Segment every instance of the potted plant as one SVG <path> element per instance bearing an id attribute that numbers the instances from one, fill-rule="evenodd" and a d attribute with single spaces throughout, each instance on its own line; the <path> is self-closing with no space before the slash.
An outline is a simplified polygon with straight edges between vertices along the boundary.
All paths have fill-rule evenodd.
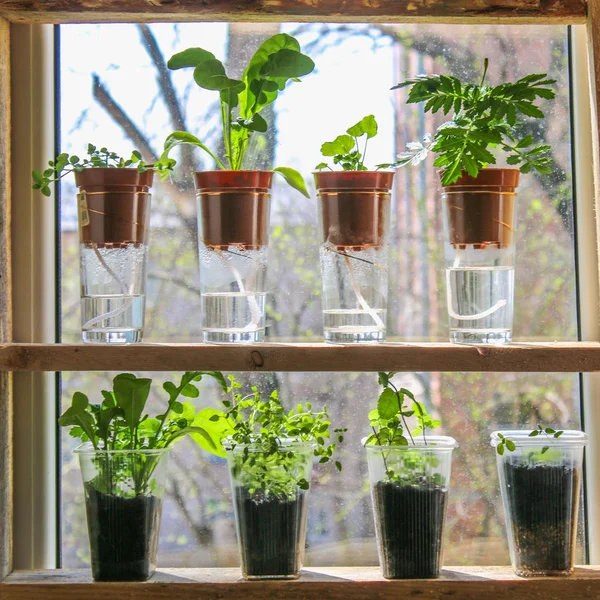
<path id="1" fill-rule="evenodd" d="M 300 404 L 289 411 L 283 409 L 276 390 L 264 401 L 255 387 L 249 395 L 240 394 L 240 384 L 230 375 L 230 399 L 224 402 L 226 409 L 225 419 L 232 432 L 222 442 L 227 454 L 231 483 L 242 574 L 245 579 L 294 579 L 298 577 L 303 564 L 308 503 L 313 461 L 317 459 L 320 464 L 334 462 L 339 471 L 342 467 L 339 460 L 333 461 L 336 444 L 343 441 L 343 429 L 335 429 L 330 433 L 330 421 L 326 408 L 315 412 L 310 403 Z M 330 435 L 336 436 L 331 442 Z"/>
<path id="2" fill-rule="evenodd" d="M 516 574 L 523 577 L 542 576 L 564 576 L 573 574 L 579 501 L 581 491 L 583 452 L 587 442 L 587 435 L 580 431 L 562 431 L 538 425 L 536 429 L 496 431 L 491 434 L 491 443 L 496 449 L 497 466 L 506 521 L 509 548 L 512 566 Z"/>
<path id="3" fill-rule="evenodd" d="M 367 115 L 334 140 L 321 145 L 321 155 L 333 158 L 333 164 L 342 167 L 341 171 L 333 170 L 325 161 L 317 165 L 314 177 L 317 190 L 320 231 L 322 239 L 320 257 L 323 288 L 323 316 L 325 341 L 336 343 L 380 342 L 385 340 L 386 329 L 389 211 L 394 172 L 382 170 L 394 167 L 396 163 L 376 165 L 376 170 L 368 170 L 365 163 L 368 141 L 377 135 L 378 126 L 374 115 Z"/>
<path id="4" fill-rule="evenodd" d="M 223 65 L 212 53 L 200 48 L 190 48 L 172 56 L 168 62 L 169 69 L 193 68 L 194 81 L 202 89 L 218 92 L 221 110 L 224 152 L 225 158 L 220 158 L 197 137 L 187 132 L 176 131 L 166 138 L 162 160 L 168 160 L 169 153 L 179 144 L 190 144 L 200 148 L 212 158 L 219 170 L 195 172 L 198 208 L 199 249 L 204 341 L 210 342 L 261 342 L 264 338 L 265 327 L 266 273 L 270 193 L 273 173 L 281 175 L 290 186 L 309 197 L 303 178 L 297 171 L 288 167 L 278 167 L 271 170 L 246 170 L 250 158 L 249 145 L 256 133 L 266 133 L 270 126 L 260 113 L 275 101 L 288 82 L 295 81 L 314 70 L 314 62 L 300 51 L 300 44 L 292 36 L 282 33 L 266 39 L 249 61 L 240 79 L 233 79 L 228 76 Z"/>
<path id="5" fill-rule="evenodd" d="M 51 195 L 50 185 L 71 173 L 75 173 L 75 183 L 80 188 L 77 198 L 80 247 L 82 341 L 93 343 L 125 343 L 141 341 L 143 333 L 145 300 L 146 266 L 148 247 L 148 230 L 151 196 L 150 191 L 155 170 L 165 178 L 176 163 L 171 159 L 155 164 L 143 163 L 140 152 L 134 151 L 129 159 L 124 159 L 103 147 L 99 149 L 90 144 L 87 148 L 87 157 L 70 156 L 66 153 L 59 154 L 43 172 L 33 171 L 33 189 L 39 189 L 46 197 Z"/>
<path id="6" fill-rule="evenodd" d="M 556 82 L 543 74 L 530 74 L 516 81 L 493 86 L 485 83 L 488 66 L 486 57 L 480 84 L 464 83 L 454 77 L 443 75 L 418 76 L 399 83 L 391 89 L 409 88 L 408 103 L 425 102 L 424 112 L 451 114 L 450 120 L 439 126 L 433 135 L 408 145 L 408 151 L 398 156 L 400 166 L 421 163 L 430 151 L 438 155 L 433 164 L 440 169 L 445 234 L 447 299 L 451 341 L 462 343 L 506 343 L 512 341 L 515 246 L 515 202 L 520 173 L 535 171 L 540 174 L 550 174 L 549 145 L 534 143 L 533 135 L 522 135 L 519 129 L 527 118 L 542 119 L 544 114 L 537 103 L 539 99 L 553 99 L 555 94 L 551 87 Z M 497 163 L 496 150 L 501 150 L 506 164 L 513 167 L 489 168 Z"/>
<path id="7" fill-rule="evenodd" d="M 457 443 L 452 437 L 428 435 L 427 430 L 437 428 L 441 423 L 430 416 L 409 390 L 396 387 L 392 381 L 393 373 L 379 372 L 379 382 L 383 388 L 375 410 L 371 411 L 368 416 L 373 433 L 363 440 L 367 454 L 378 550 L 383 576 L 388 579 L 435 578 L 439 576 L 442 560 L 442 544 L 451 469 L 452 452 Z M 406 419 L 415 416 L 418 424 L 411 432 Z M 406 405 L 408 399 L 413 406 Z"/>
<path id="8" fill-rule="evenodd" d="M 178 385 L 168 381 L 163 386 L 169 397 L 165 411 L 152 417 L 144 411 L 153 380 L 126 373 L 118 374 L 113 380 L 113 390 L 102 392 L 102 404 L 91 404 L 85 394 L 77 392 L 73 395 L 72 404 L 59 419 L 59 425 L 71 428 L 70 435 L 84 442 L 75 451 L 79 458 L 84 487 L 93 579 L 97 581 L 145 581 L 152 575 L 155 569 L 168 452 L 175 442 L 189 434 L 200 446 L 224 457 L 220 439 L 226 428 L 226 421 L 212 418 L 223 413 L 211 408 L 205 408 L 196 413 L 193 403 L 180 401 L 180 396 L 197 397 L 199 393 L 195 384 L 206 375 L 213 377 L 226 389 L 225 379 L 219 372 L 186 372 Z"/>

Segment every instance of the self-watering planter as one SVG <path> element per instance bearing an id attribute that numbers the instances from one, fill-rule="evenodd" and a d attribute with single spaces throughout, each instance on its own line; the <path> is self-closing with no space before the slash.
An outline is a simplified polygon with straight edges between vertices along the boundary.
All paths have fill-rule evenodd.
<path id="1" fill-rule="evenodd" d="M 84 485 L 86 510 L 91 553 L 92 574 L 95 581 L 145 581 L 155 572 L 168 449 L 154 450 L 144 450 L 96 451 L 91 444 L 86 443 L 75 450 L 79 458 Z"/>
<path id="2" fill-rule="evenodd" d="M 476 178 L 465 175 L 452 185 L 443 188 L 442 195 L 445 236 L 446 278 L 446 288 L 450 330 L 450 341 L 459 343 L 498 344 L 512 342 L 514 287 L 516 190 L 519 180 L 519 169 L 483 168 Z"/>
<path id="3" fill-rule="evenodd" d="M 415 445 L 403 446 L 390 446 L 366 445 L 371 491 L 374 513 L 378 551 L 383 576 L 388 579 L 435 578 L 439 576 L 442 562 L 442 545 L 451 470 L 452 451 L 458 445 L 452 437 L 428 435 L 425 441 L 422 437 L 415 439 Z"/>
<path id="4" fill-rule="evenodd" d="M 543 435 L 528 437 L 532 430 L 520 431 L 509 430 L 491 433 L 491 445 L 496 448 L 500 442 L 499 433 L 514 443 L 516 447 L 512 452 L 506 449 L 502 455 L 496 453 L 499 478 L 504 509 L 511 562 L 516 574 L 523 577 L 544 576 L 564 576 L 573 573 L 579 500 L 581 491 L 583 454 L 588 435 L 579 431 L 565 431 L 559 438 Z"/>
<path id="5" fill-rule="evenodd" d="M 266 280 L 270 194 L 273 171 L 207 171 L 195 173 L 198 208 L 199 253 L 203 330 L 204 341 L 215 343 L 253 343 L 263 341 L 265 333 Z"/>
<path id="6" fill-rule="evenodd" d="M 382 171 L 355 171 L 329 172 L 323 171 L 314 174 L 319 204 L 319 219 L 322 242 L 320 248 L 320 258 L 323 292 L 323 318 L 325 341 L 336 343 L 380 342 L 385 340 L 387 308 L 389 211 L 394 173 Z"/>
<path id="7" fill-rule="evenodd" d="M 231 482 L 239 552 L 243 577 L 247 579 L 295 579 L 299 576 L 304 557 L 309 488 L 315 444 L 311 443 L 293 442 L 285 443 L 276 454 L 268 454 L 262 445 L 236 445 L 225 442 Z M 304 490 L 297 484 L 301 480 L 307 483 Z"/>
<path id="8" fill-rule="evenodd" d="M 82 336 L 83 342 L 100 343 L 125 343 L 142 341 L 144 323 L 146 270 L 148 246 L 148 228 L 151 196 L 149 192 L 154 176 L 152 171 L 141 172 L 131 168 L 89 168 L 75 173 L 76 184 L 79 188 L 78 204 L 80 251 Z"/>

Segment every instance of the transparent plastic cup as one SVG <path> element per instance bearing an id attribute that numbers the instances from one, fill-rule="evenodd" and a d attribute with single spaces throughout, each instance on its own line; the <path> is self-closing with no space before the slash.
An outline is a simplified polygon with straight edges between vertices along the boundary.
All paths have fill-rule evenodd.
<path id="1" fill-rule="evenodd" d="M 415 438 L 415 445 L 403 446 L 381 446 L 368 444 L 366 448 L 379 558 L 383 576 L 388 579 L 439 578 L 442 561 L 442 546 L 451 471 L 452 451 L 457 445 L 453 438 L 444 436 L 427 436 L 427 438 Z"/>
<path id="2" fill-rule="evenodd" d="M 515 443 L 516 449 L 511 453 L 507 448 L 502 455 L 495 452 L 506 523 L 508 542 L 512 567 L 517 575 L 524 577 L 545 576 L 567 576 L 573 572 L 579 503 L 581 491 L 583 455 L 588 436 L 580 431 L 565 431 L 559 438 L 543 435 L 528 437 L 532 430 L 507 430 L 491 433 L 491 444 L 495 449 L 500 441 L 499 433 Z"/>
<path id="3" fill-rule="evenodd" d="M 309 489 L 301 489 L 296 483 L 301 479 L 310 482 L 312 470 L 314 444 L 290 441 L 282 446 L 280 452 L 270 455 L 259 445 L 234 445 L 225 443 L 231 483 L 236 527 L 242 574 L 245 579 L 297 579 L 303 564 L 305 549 Z M 243 461 L 246 451 L 252 459 L 252 464 Z M 260 478 L 265 472 L 269 473 L 266 479 Z"/>
<path id="4" fill-rule="evenodd" d="M 97 581 L 144 581 L 151 577 L 156 568 L 158 543 L 168 455 L 170 449 L 127 451 L 96 451 L 89 442 L 74 450 L 79 458 L 83 481 L 91 555 L 92 578 Z"/>

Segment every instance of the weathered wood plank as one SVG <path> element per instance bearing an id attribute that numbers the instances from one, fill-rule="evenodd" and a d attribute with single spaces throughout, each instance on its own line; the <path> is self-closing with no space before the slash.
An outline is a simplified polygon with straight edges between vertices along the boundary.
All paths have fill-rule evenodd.
<path id="1" fill-rule="evenodd" d="M 9 22 L 0 18 L 0 342 L 12 342 L 11 263 L 11 212 L 10 207 L 11 189 L 10 166 L 11 162 L 10 143 L 11 120 L 10 99 L 10 49 Z M 12 570 L 12 492 L 13 488 L 12 475 L 12 374 L 5 371 L 0 373 L 0 581 Z"/>
<path id="2" fill-rule="evenodd" d="M 0 13 L 12 22 L 32 23 L 106 22 L 217 21 L 349 21 L 495 23 L 584 23 L 586 18 L 586 4 L 584 0 L 323 0 L 204 0 L 200 2 L 196 0 L 0 0 Z"/>
<path id="3" fill-rule="evenodd" d="M 520 579 L 507 567 L 449 567 L 443 570 L 441 578 L 436 580 L 383 580 L 377 567 L 359 568 L 311 568 L 304 569 L 299 580 L 286 582 L 278 581 L 241 582 L 239 569 L 162 569 L 147 583 L 92 583 L 88 570 L 72 570 L 14 573 L 0 586 L 0 596 L 4 600 L 81 600 L 111 600 L 124 597 L 130 600 L 187 600 L 227 598 L 227 600 L 306 600 L 326 598 L 330 600 L 363 600 L 370 597 L 379 600 L 393 600 L 416 597 L 425 600 L 453 597 L 462 600 L 480 600 L 485 597 L 492 597 L 496 600 L 594 600 L 600 598 L 600 567 L 581 567 L 569 578 Z"/>
<path id="4" fill-rule="evenodd" d="M 588 342 L 512 344 L 507 346 L 473 346 L 429 343 L 425 344 L 393 343 L 360 346 L 352 345 L 267 343 L 253 346 L 241 345 L 175 344 L 140 344 L 120 346 L 73 344 L 8 344 L 0 346 L 0 370 L 17 371 L 159 371 L 192 370 L 255 371 L 404 371 L 411 372 L 420 371 L 581 372 L 600 371 L 600 343 Z"/>

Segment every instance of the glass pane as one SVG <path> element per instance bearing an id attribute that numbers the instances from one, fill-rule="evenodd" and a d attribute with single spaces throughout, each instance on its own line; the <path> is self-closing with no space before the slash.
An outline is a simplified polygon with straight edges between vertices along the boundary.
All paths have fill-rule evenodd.
<path id="1" fill-rule="evenodd" d="M 61 127 L 63 151 L 81 155 L 89 142 L 126 155 L 136 146 L 149 158 L 160 153 L 163 140 L 173 130 L 186 129 L 215 147 L 220 137 L 216 96 L 193 85 L 189 71 L 166 74 L 162 61 L 181 49 L 201 45 L 226 62 L 235 77 L 262 40 L 281 30 L 295 35 L 317 65 L 315 72 L 285 90 L 275 104 L 273 133 L 252 154 L 254 167 L 290 166 L 305 174 L 311 201 L 276 181 L 272 194 L 269 260 L 268 339 L 323 340 L 315 190 L 310 175 L 322 158 L 318 149 L 367 114 L 376 115 L 380 133 L 370 142 L 367 161 L 371 165 L 391 161 L 406 145 L 438 127 L 443 118 L 426 116 L 391 86 L 421 72 L 444 72 L 475 81 L 480 77 L 484 56 L 490 57 L 490 84 L 544 71 L 556 80 L 557 100 L 542 105 L 547 117 L 527 126 L 552 147 L 553 173 L 547 177 L 523 176 L 519 189 L 514 334 L 515 340 L 573 340 L 577 337 L 566 27 L 536 26 L 534 39 L 528 26 L 443 26 L 307 24 L 61 25 Z M 398 376 L 444 421 L 444 431 L 461 443 L 455 457 L 445 552 L 445 564 L 505 564 L 508 560 L 494 459 L 487 437 L 494 427 L 525 426 L 539 421 L 563 427 L 580 427 L 578 377 L 570 374 L 415 373 Z M 366 412 L 376 404 L 378 390 L 376 374 L 294 374 L 239 375 L 242 380 L 270 390 L 278 386 L 285 404 L 308 400 L 328 407 L 350 431 L 343 448 L 344 472 L 314 486 L 310 506 L 307 565 L 377 564 L 365 459 L 359 440 L 367 431 Z M 398 171 L 393 195 L 388 340 L 448 340 L 440 202 L 436 171 L 429 159 L 422 166 Z M 179 167 L 173 179 L 153 186 L 144 341 L 202 341 L 198 273 L 196 209 L 191 171 L 213 168 L 205 154 L 188 152 L 178 155 Z M 162 526 L 159 564 L 163 566 L 238 565 L 228 483 L 224 463 L 205 455 L 186 440 L 174 453 Z M 74 180 L 66 177 L 62 186 L 62 277 L 63 341 L 80 341 L 77 211 Z M 63 547 L 65 567 L 82 566 L 89 558 L 79 474 L 71 451 L 75 440 L 63 435 Z M 109 385 L 110 374 L 64 373 L 63 406 L 79 389 L 94 397 Z M 217 391 L 210 386 L 205 392 L 212 403 L 217 402 Z"/>

